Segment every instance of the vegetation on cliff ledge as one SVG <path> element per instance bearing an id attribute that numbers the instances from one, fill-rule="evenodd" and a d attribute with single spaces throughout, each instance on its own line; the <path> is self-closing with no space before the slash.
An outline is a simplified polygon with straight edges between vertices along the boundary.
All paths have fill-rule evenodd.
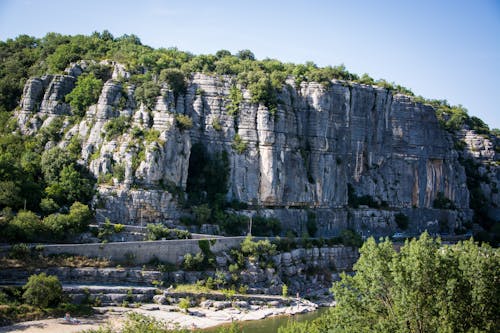
<path id="1" fill-rule="evenodd" d="M 176 99 L 185 93 L 192 73 L 198 72 L 230 78 L 231 84 L 227 112 L 237 118 L 242 103 L 259 103 L 267 107 L 270 114 L 276 114 L 282 92 L 291 87 L 297 88 L 304 82 L 318 82 L 327 90 L 333 80 L 342 80 L 342 84 L 350 85 L 354 83 L 380 86 L 393 92 L 413 96 L 414 101 L 432 105 L 441 124 L 449 131 L 458 131 L 464 124 L 482 134 L 498 133 L 476 117 L 469 117 L 464 106 L 450 106 L 446 100 L 429 100 L 415 96 L 409 89 L 382 79 L 375 80 L 366 74 L 360 76 L 349 72 L 343 65 L 320 67 L 312 62 L 302 64 L 284 63 L 274 59 L 257 60 L 250 50 L 242 50 L 234 54 L 226 50 L 221 50 L 212 55 L 196 55 L 173 48 L 155 49 L 145 45 L 134 34 L 115 37 L 107 31 L 90 34 L 70 36 L 50 32 L 41 39 L 24 35 L 0 42 L 0 208 L 0 227 L 10 230 L 18 224 L 45 228 L 17 237 L 24 241 L 40 240 L 41 235 L 60 236 L 85 229 L 89 215 L 81 209 L 82 216 L 76 218 L 70 208 L 76 203 L 88 205 L 94 194 L 95 180 L 81 162 L 81 139 L 75 134 L 64 151 L 56 146 L 70 126 L 80 120 L 88 107 L 96 102 L 104 82 L 111 77 L 112 62 L 123 64 L 130 77 L 117 77 L 118 81 L 127 81 L 117 106 L 135 105 L 129 101 L 128 87 L 135 86 L 133 96 L 148 109 L 154 108 L 155 99 L 161 92 L 162 84 L 168 84 Z M 64 98 L 71 108 L 71 115 L 54 118 L 51 123 L 32 135 L 21 135 L 11 114 L 19 104 L 24 85 L 29 77 L 63 73 L 75 61 L 84 61 L 83 72 L 76 81 L 76 87 Z M 209 219 L 220 221 L 222 226 L 243 225 L 247 222 L 242 220 L 232 223 L 232 217 L 220 211 L 227 184 L 228 159 L 222 154 L 204 159 L 209 163 L 201 164 L 200 170 L 189 170 L 201 176 L 188 179 L 189 206 L 200 206 L 192 212 L 206 212 L 210 208 Z M 105 127 L 107 139 L 123 134 L 130 125 L 130 118 L 123 116 L 111 120 Z M 193 120 L 186 115 L 177 115 L 176 123 L 180 130 L 190 130 Z M 241 155 L 248 149 L 248 143 L 235 134 L 232 148 Z M 135 170 L 144 157 L 144 147 L 140 145 L 132 163 Z M 125 172 L 124 166 L 117 165 L 113 167 L 116 179 L 123 180 Z M 480 195 L 474 195 L 473 209 L 479 207 Z M 221 131 L 220 119 L 214 119 L 214 129 Z M 41 123 L 46 116 L 37 114 L 33 119 Z M 8 231 L 0 236 L 7 240 L 13 240 Z M 103 177 L 102 183 L 112 183 L 112 177 Z M 246 89 L 251 98 L 243 98 L 242 89 Z M 369 198 L 360 196 L 354 206 Z M 369 206 L 384 204 L 368 201 Z"/>

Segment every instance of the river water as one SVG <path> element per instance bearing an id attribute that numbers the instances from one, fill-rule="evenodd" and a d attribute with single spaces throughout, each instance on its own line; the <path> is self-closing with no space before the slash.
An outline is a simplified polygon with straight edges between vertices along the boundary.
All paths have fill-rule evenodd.
<path id="1" fill-rule="evenodd" d="M 298 321 L 296 322 L 309 321 L 315 319 L 329 310 L 329 308 L 321 308 L 313 312 L 291 316 L 280 316 L 268 318 L 262 320 L 254 321 L 250 321 L 238 322 L 243 329 L 243 333 L 276 333 L 279 327 L 286 325 L 290 321 Z M 217 331 L 217 327 L 208 329 L 202 331 L 205 333 L 212 333 Z"/>

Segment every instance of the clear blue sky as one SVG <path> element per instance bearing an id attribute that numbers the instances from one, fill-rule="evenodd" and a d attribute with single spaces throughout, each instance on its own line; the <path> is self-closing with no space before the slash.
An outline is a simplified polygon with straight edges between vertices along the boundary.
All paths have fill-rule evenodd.
<path id="1" fill-rule="evenodd" d="M 349 71 L 360 74 L 366 72 L 376 79 L 382 78 L 404 85 L 423 97 L 445 99 L 454 104 L 463 104 L 471 114 L 481 118 L 492 127 L 500 128 L 500 0 L 429 0 L 329 1 L 325 0 L 291 1 L 254 0 L 238 1 L 197 0 L 179 1 L 141 0 L 137 1 L 53 0 L 0 0 L 0 39 L 5 40 L 23 33 L 40 37 L 51 31 L 67 34 L 86 34 L 107 29 L 116 36 L 124 34 L 137 34 L 143 43 L 155 47 L 176 47 L 196 54 L 213 53 L 221 48 L 235 52 L 242 49 L 251 49 L 259 59 L 268 57 L 287 62 L 302 63 L 309 60 L 322 66 L 345 64 Z"/>

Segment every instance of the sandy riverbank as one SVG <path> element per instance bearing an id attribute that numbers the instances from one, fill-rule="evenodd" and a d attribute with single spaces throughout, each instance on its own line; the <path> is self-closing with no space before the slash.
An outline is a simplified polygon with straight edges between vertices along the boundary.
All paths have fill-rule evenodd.
<path id="1" fill-rule="evenodd" d="M 134 312 L 153 317 L 166 323 L 173 328 L 178 327 L 183 328 L 194 329 L 207 328 L 237 321 L 258 320 L 274 316 L 285 315 L 290 315 L 308 312 L 316 310 L 317 306 L 312 303 L 304 301 L 297 304 L 295 303 L 289 306 L 277 307 L 268 307 L 238 308 L 232 307 L 219 310 L 198 307 L 190 308 L 188 313 L 180 312 L 176 306 L 164 305 L 147 304 L 137 308 L 113 307 L 106 307 L 98 308 L 99 313 L 89 318 L 77 318 L 82 322 L 78 325 L 71 325 L 67 324 L 61 319 L 49 319 L 19 323 L 11 326 L 0 327 L 0 333 L 12 333 L 16 332 L 29 333 L 70 333 L 79 332 L 90 329 L 96 329 L 101 326 L 109 326 L 115 329 L 119 329 L 121 325 L 126 318 L 127 313 Z"/>

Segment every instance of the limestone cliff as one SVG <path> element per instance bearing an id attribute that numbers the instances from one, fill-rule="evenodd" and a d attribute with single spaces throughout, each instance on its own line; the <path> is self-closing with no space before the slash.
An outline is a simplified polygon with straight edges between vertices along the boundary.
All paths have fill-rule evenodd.
<path id="1" fill-rule="evenodd" d="M 135 86 L 126 80 L 130 75 L 118 64 L 114 64 L 113 78 L 106 82 L 97 104 L 90 107 L 83 118 L 75 123 L 64 122 L 63 141 L 56 143 L 63 148 L 74 135 L 81 140 L 81 163 L 87 165 L 96 178 L 103 179 L 105 174 L 113 174 L 113 179 L 99 184 L 95 204 L 99 218 L 109 217 L 112 221 L 129 224 L 169 221 L 175 222 L 183 213 L 180 203 L 185 196 L 192 144 L 201 143 L 211 155 L 224 150 L 228 153 L 230 167 L 227 200 L 237 200 L 260 208 L 263 215 L 279 217 L 284 226 L 299 233 L 304 231 L 309 211 L 314 211 L 320 236 L 336 235 L 342 228 L 353 227 L 365 234 L 388 234 L 397 229 L 394 215 L 400 212 L 409 217 L 411 230 L 436 229 L 439 221 L 454 227 L 472 219 L 464 168 L 459 162 L 451 135 L 439 126 L 432 107 L 415 102 L 405 95 L 393 94 L 385 88 L 334 80 L 329 87 L 314 83 L 304 83 L 296 87 L 291 78 L 280 92 L 277 112 L 271 113 L 264 105 L 251 103 L 250 92 L 237 85 L 244 98 L 235 114 L 228 112 L 230 88 L 235 85 L 234 77 L 193 74 L 189 80 L 186 93 L 176 96 L 167 84 L 163 85 L 154 107 L 150 110 L 133 99 Z M 17 117 L 19 126 L 24 133 L 30 134 L 49 124 L 54 118 L 72 114 L 63 97 L 73 89 L 77 75 L 82 72 L 74 65 L 67 75 L 52 75 L 30 79 L 26 84 Z M 124 132 L 116 136 L 107 136 L 106 125 L 119 117 L 125 117 L 130 124 Z M 451 200 L 456 210 L 433 209 L 433 203 L 439 193 Z M 369 198 L 378 209 L 350 205 L 349 198 Z M 192 128 L 183 128 L 175 123 L 177 114 L 189 115 L 193 123 Z M 138 130 L 158 134 L 151 139 L 136 135 Z M 242 150 L 233 149 L 234 141 L 239 135 Z M 496 159 L 494 149 L 488 149 L 489 158 Z M 117 165 L 125 171 L 117 177 Z M 497 205 L 499 200 L 498 195 L 491 199 Z"/>

